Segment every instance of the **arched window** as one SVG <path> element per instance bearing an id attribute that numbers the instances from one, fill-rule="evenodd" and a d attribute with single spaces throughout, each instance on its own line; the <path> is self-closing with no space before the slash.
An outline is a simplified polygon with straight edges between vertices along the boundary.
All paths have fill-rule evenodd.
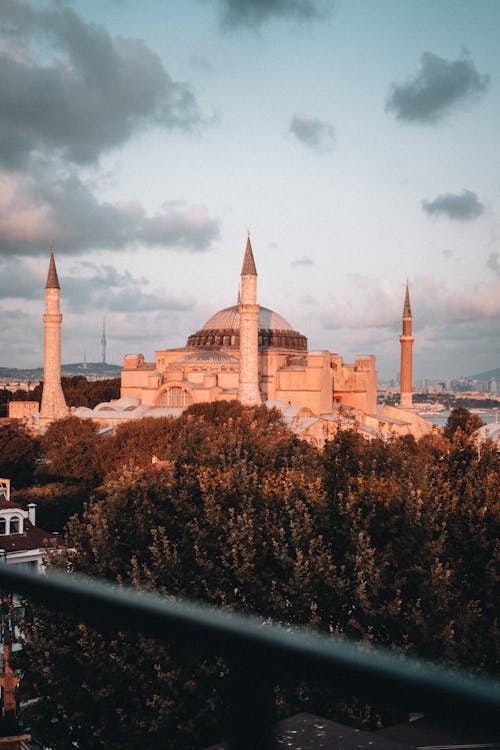
<path id="1" fill-rule="evenodd" d="M 5 535 L 6 531 L 6 522 L 5 518 L 0 518 L 0 535 Z"/>
<path id="2" fill-rule="evenodd" d="M 162 392 L 157 402 L 157 405 L 166 406 L 185 407 L 192 404 L 192 397 L 190 393 L 180 386 L 172 386 Z"/>
<path id="3" fill-rule="evenodd" d="M 10 520 L 10 534 L 12 534 L 19 533 L 20 529 L 20 521 L 19 517 L 15 516 L 12 516 Z"/>

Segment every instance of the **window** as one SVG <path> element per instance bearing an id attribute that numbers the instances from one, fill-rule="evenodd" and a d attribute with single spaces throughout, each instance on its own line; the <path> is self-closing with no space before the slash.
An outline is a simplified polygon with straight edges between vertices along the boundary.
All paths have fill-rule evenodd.
<path id="1" fill-rule="evenodd" d="M 16 566 L 16 570 L 21 570 L 29 572 L 37 572 L 38 568 L 38 563 L 35 559 L 30 561 L 25 561 L 16 563 L 12 563 Z"/>
<path id="2" fill-rule="evenodd" d="M 20 521 L 19 517 L 15 516 L 10 519 L 10 534 L 12 534 L 19 533 L 20 529 Z"/>
<path id="3" fill-rule="evenodd" d="M 0 518 L 0 535 L 5 535 L 6 533 L 6 523 L 5 518 Z"/>
<path id="4" fill-rule="evenodd" d="M 157 402 L 157 405 L 166 406 L 178 406 L 182 407 L 189 406 L 192 402 L 191 394 L 179 386 L 173 386 L 162 392 Z"/>

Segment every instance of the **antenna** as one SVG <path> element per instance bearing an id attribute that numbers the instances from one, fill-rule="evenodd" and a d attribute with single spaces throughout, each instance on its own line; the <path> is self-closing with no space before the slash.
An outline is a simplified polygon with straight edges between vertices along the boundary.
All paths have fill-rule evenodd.
<path id="1" fill-rule="evenodd" d="M 105 364 L 106 362 L 106 346 L 107 342 L 106 340 L 105 321 L 105 317 L 103 317 L 103 324 L 101 340 L 102 352 L 102 363 Z"/>

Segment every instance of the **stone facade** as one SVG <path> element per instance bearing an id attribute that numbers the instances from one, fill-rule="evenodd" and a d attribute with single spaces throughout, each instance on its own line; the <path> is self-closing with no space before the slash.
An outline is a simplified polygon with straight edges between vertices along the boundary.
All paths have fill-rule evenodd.
<path id="1" fill-rule="evenodd" d="M 39 403 L 36 401 L 10 401 L 8 404 L 8 417 L 26 422 L 26 424 L 31 425 L 33 418 L 39 411 Z"/>

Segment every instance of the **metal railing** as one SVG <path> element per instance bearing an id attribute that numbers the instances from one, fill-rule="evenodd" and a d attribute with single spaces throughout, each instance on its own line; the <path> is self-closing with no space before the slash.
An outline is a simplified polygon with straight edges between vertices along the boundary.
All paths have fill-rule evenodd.
<path id="1" fill-rule="evenodd" d="M 306 682 L 325 681 L 342 687 L 340 696 L 354 695 L 368 702 L 384 698 L 385 704 L 408 711 L 420 711 L 436 719 L 464 723 L 469 727 L 499 727 L 500 711 L 500 683 L 489 678 L 463 673 L 387 650 L 356 644 L 348 640 L 316 633 L 304 628 L 265 624 L 253 617 L 200 604 L 160 597 L 156 594 L 81 576 L 51 571 L 43 576 L 15 570 L 15 566 L 3 565 L 0 569 L 0 589 L 16 592 L 59 611 L 76 615 L 83 621 L 101 627 L 111 627 L 152 637 L 164 644 L 195 647 L 205 656 L 223 657 L 233 668 L 235 707 L 232 719 L 232 748 L 243 750 L 273 748 L 273 742 L 268 732 L 274 685 L 281 683 L 284 677 Z"/>

